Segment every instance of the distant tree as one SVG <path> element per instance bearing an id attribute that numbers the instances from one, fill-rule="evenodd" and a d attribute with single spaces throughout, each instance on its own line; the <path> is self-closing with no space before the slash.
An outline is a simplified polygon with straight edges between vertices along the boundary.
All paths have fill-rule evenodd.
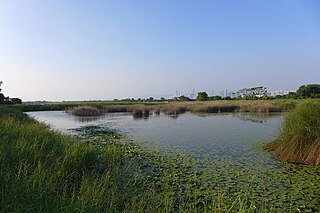
<path id="1" fill-rule="evenodd" d="M 208 94 L 205 92 L 198 92 L 197 99 L 196 97 L 197 101 L 206 101 L 210 98 L 208 98 Z"/>
<path id="2" fill-rule="evenodd" d="M 0 104 L 4 103 L 5 101 L 5 97 L 1 92 L 0 94 Z M 2 89 L 1 88 L 2 83 L 3 85 L 3 81 L 0 81 L 0 93 Z"/>
<path id="3" fill-rule="evenodd" d="M 223 98 L 221 96 L 217 95 L 218 96 L 213 96 L 208 99 L 212 100 L 221 100 Z"/>
<path id="4" fill-rule="evenodd" d="M 281 95 L 277 95 L 276 94 L 275 99 L 282 99 L 284 97 Z"/>
<path id="5" fill-rule="evenodd" d="M 264 96 L 263 96 L 259 99 L 264 100 L 270 100 L 274 97 L 271 97 L 266 95 Z"/>
<path id="6" fill-rule="evenodd" d="M 161 97 L 160 100 L 161 101 L 163 102 L 167 100 L 163 97 Z"/>
<path id="7" fill-rule="evenodd" d="M 0 104 L 3 104 L 5 99 L 5 97 L 1 92 L 0 94 Z"/>
<path id="8" fill-rule="evenodd" d="M 154 98 L 152 97 L 149 97 L 149 98 L 145 100 L 151 102 L 154 101 Z"/>
<path id="9" fill-rule="evenodd" d="M 192 100 L 188 97 L 186 97 L 183 95 L 177 98 L 179 99 L 177 100 L 182 101 L 190 101 Z"/>
<path id="10" fill-rule="evenodd" d="M 19 98 L 12 98 L 11 100 L 11 104 L 22 104 L 22 100 Z"/>
<path id="11" fill-rule="evenodd" d="M 179 101 L 178 97 L 173 97 L 172 101 Z"/>
<path id="12" fill-rule="evenodd" d="M 246 100 L 256 100 L 256 99 L 267 95 L 267 88 L 262 86 L 258 86 L 260 87 L 245 88 L 238 91 L 237 93 L 240 94 L 241 97 Z"/>
<path id="13" fill-rule="evenodd" d="M 305 98 L 319 98 L 320 96 L 320 84 L 310 84 L 308 85 L 304 85 L 300 86 L 296 93 L 298 97 Z"/>
<path id="14" fill-rule="evenodd" d="M 285 94 L 285 98 L 292 99 L 297 99 L 298 96 L 297 96 L 296 92 L 289 92 L 286 96 Z"/>

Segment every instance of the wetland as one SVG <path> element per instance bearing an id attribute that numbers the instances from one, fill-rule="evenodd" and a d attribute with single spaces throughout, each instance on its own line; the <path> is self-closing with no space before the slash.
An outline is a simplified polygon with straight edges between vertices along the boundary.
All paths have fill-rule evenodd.
<path id="1" fill-rule="evenodd" d="M 214 202 L 215 210 L 224 208 L 225 212 L 231 211 L 258 212 L 262 211 L 273 212 L 315 212 L 319 211 L 320 195 L 320 167 L 314 166 L 298 165 L 280 162 L 264 149 L 262 145 L 273 140 L 279 136 L 283 117 L 283 113 L 229 113 L 193 114 L 189 112 L 173 116 L 155 113 L 151 113 L 148 117 L 136 118 L 130 113 L 107 113 L 101 116 L 75 116 L 62 111 L 43 111 L 27 113 L 38 120 L 48 124 L 57 131 L 85 138 L 98 144 L 101 135 L 110 134 L 122 141 L 130 141 L 140 147 L 155 160 L 150 163 L 141 163 L 138 167 L 148 174 L 144 186 L 149 187 L 160 183 L 166 200 L 168 200 L 173 211 L 179 209 L 187 203 L 193 203 L 195 209 L 202 208 L 207 209 Z M 132 176 L 136 175 L 133 169 Z M 165 174 L 160 171 L 167 170 Z"/>

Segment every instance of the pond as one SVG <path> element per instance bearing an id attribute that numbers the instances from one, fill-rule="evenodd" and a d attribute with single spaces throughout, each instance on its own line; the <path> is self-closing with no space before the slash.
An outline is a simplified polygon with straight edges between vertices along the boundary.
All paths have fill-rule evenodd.
<path id="1" fill-rule="evenodd" d="M 79 117 L 60 111 L 30 112 L 28 114 L 35 118 L 48 124 L 54 129 L 69 134 L 74 134 L 74 129 L 84 126 L 96 125 L 113 129 L 125 135 L 132 140 L 144 142 L 150 145 L 159 148 L 175 147 L 187 150 L 193 152 L 199 152 L 200 147 L 205 152 L 210 152 L 219 148 L 224 146 L 222 155 L 227 154 L 232 149 L 245 149 L 250 146 L 275 139 L 279 134 L 282 118 L 282 114 L 238 114 L 234 113 L 230 114 L 204 114 L 196 115 L 189 113 L 182 114 L 177 117 L 162 115 L 152 115 L 145 119 L 136 119 L 129 113 L 108 113 L 103 116 L 89 117 Z"/>
<path id="2" fill-rule="evenodd" d="M 178 155 L 184 152 L 196 165 L 200 172 L 198 179 L 207 190 L 219 190 L 234 196 L 238 193 L 250 194 L 250 200 L 257 199 L 263 202 L 271 208 L 286 212 L 284 209 L 297 208 L 308 211 L 320 211 L 320 169 L 316 166 L 305 166 L 280 163 L 268 152 L 262 148 L 262 144 L 273 140 L 279 136 L 283 115 L 279 114 L 252 114 L 248 113 L 214 114 L 197 114 L 185 113 L 178 116 L 157 115 L 153 114 L 144 119 L 136 119 L 129 113 L 111 113 L 96 117 L 76 117 L 61 111 L 51 111 L 49 112 L 29 112 L 28 114 L 48 124 L 54 129 L 69 134 L 75 134 L 74 129 L 84 126 L 100 126 L 115 130 L 125 135 L 128 139 L 141 142 L 150 148 L 159 151 Z"/>

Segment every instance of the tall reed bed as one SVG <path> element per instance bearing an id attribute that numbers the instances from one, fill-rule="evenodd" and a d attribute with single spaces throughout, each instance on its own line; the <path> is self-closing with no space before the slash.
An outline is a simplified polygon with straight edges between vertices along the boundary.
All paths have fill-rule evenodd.
<path id="1" fill-rule="evenodd" d="M 98 107 L 88 106 L 78 106 L 71 108 L 67 110 L 67 112 L 77 116 L 99 116 L 103 114 L 103 112 L 102 110 L 97 108 Z"/>
<path id="2" fill-rule="evenodd" d="M 265 146 L 272 151 L 278 158 L 285 161 L 294 163 L 307 164 L 320 165 L 320 103 L 308 103 L 299 106 L 294 110 L 290 112 L 286 113 L 280 137 L 274 141 Z"/>
<path id="3" fill-rule="evenodd" d="M 192 102 L 171 102 L 167 103 L 153 102 L 149 103 L 115 102 L 110 101 L 106 102 L 73 102 L 29 105 L 25 104 L 12 106 L 26 112 L 29 111 L 41 111 L 64 110 L 80 106 L 91 106 L 100 109 L 104 112 L 112 113 L 115 112 L 132 112 L 136 109 L 147 109 L 150 111 L 162 112 L 170 115 L 183 113 L 187 111 L 201 113 L 235 112 L 261 112 L 265 113 L 272 112 L 279 112 L 286 111 L 293 108 L 301 103 L 308 102 L 315 102 L 318 100 L 257 100 L 253 101 L 249 100 L 225 101 L 220 101 Z"/>
<path id="4" fill-rule="evenodd" d="M 134 118 L 148 118 L 151 111 L 158 115 L 162 112 L 167 115 L 174 116 L 187 112 L 198 113 L 216 113 L 239 112 L 253 112 L 264 113 L 281 112 L 295 107 L 295 103 L 291 102 L 280 103 L 276 102 L 256 101 L 210 101 L 206 102 L 175 102 L 163 104 L 158 104 L 154 105 L 148 104 L 149 105 L 142 104 L 120 105 L 101 105 L 97 106 L 83 105 L 78 106 L 68 109 L 67 111 L 75 115 L 83 116 L 90 115 L 100 115 L 104 113 L 128 112 L 132 113 Z"/>

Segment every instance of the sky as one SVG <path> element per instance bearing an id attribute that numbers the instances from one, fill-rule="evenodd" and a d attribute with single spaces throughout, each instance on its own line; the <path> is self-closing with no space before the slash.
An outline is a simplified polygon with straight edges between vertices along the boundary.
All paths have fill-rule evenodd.
<path id="1" fill-rule="evenodd" d="M 303 84 L 320 83 L 320 0 L 130 0 L 0 0 L 0 81 L 5 82 L 1 87 L 4 94 L 11 97 L 21 97 L 23 101 L 38 100 L 60 101 L 75 100 L 108 100 L 125 98 L 170 97 L 178 91 L 182 94 L 204 91 L 211 95 L 225 89 L 236 91 L 243 88 L 258 86 L 264 86 L 271 90 L 295 90 Z"/>

